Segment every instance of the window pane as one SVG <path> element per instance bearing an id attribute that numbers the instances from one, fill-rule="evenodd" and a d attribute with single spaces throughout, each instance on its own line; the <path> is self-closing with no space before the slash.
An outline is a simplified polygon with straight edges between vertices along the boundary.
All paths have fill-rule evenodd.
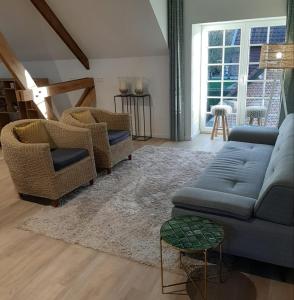
<path id="1" fill-rule="evenodd" d="M 237 99 L 228 99 L 230 98 L 226 99 L 227 98 L 223 99 L 223 103 L 226 105 L 228 105 L 232 107 L 232 112 L 235 113 L 237 112 Z"/>
<path id="2" fill-rule="evenodd" d="M 247 96 L 250 97 L 263 97 L 263 83 L 261 82 L 248 82 L 247 87 Z"/>
<path id="3" fill-rule="evenodd" d="M 279 80 L 281 78 L 281 74 L 283 71 L 278 69 L 274 70 L 275 69 L 267 69 L 266 74 L 267 72 L 266 79 L 269 80 L 275 80 L 273 79 Z"/>
<path id="4" fill-rule="evenodd" d="M 251 46 L 250 49 L 249 62 L 259 62 L 260 58 L 261 46 Z"/>
<path id="5" fill-rule="evenodd" d="M 209 34 L 209 46 L 222 46 L 223 44 L 223 31 L 210 31 Z"/>
<path id="6" fill-rule="evenodd" d="M 251 34 L 250 43 L 253 44 L 263 44 L 267 42 L 267 32 L 268 28 L 266 27 L 256 27 L 251 29 Z"/>
<path id="7" fill-rule="evenodd" d="M 220 103 L 220 98 L 208 98 L 207 101 L 207 112 L 210 112 L 211 111 L 211 107 Z"/>
<path id="8" fill-rule="evenodd" d="M 224 80 L 238 80 L 239 66 L 237 65 L 225 65 L 224 68 Z"/>
<path id="9" fill-rule="evenodd" d="M 265 100 L 265 105 L 268 109 L 268 116 L 267 123 L 264 125 L 271 127 L 276 127 L 278 126 L 280 110 L 280 99 L 278 98 L 273 98 L 272 101 L 270 108 L 268 106 L 269 102 L 269 98 Z"/>
<path id="10" fill-rule="evenodd" d="M 229 127 L 231 128 L 236 126 L 236 122 L 237 118 L 236 119 L 236 114 L 229 114 L 227 117 Z"/>
<path id="11" fill-rule="evenodd" d="M 273 97 L 276 98 L 280 98 L 281 88 L 281 86 L 280 81 L 276 81 L 275 88 L 274 87 L 274 83 L 275 82 L 266 82 L 265 87 L 265 97 L 270 97 L 271 93 L 273 89 L 274 88 L 273 94 Z"/>
<path id="12" fill-rule="evenodd" d="M 259 69 L 259 65 L 257 64 L 251 64 L 250 66 L 249 64 L 248 79 L 249 80 L 263 80 L 264 78 L 264 69 Z"/>
<path id="13" fill-rule="evenodd" d="M 222 63 L 222 50 L 221 48 L 218 48 L 214 49 L 208 49 L 208 63 Z"/>
<path id="14" fill-rule="evenodd" d="M 226 30 L 225 35 L 225 45 L 227 46 L 240 45 L 240 40 L 241 30 L 239 29 L 235 29 L 233 30 Z"/>
<path id="15" fill-rule="evenodd" d="M 246 99 L 246 107 L 259 106 L 263 106 L 267 105 L 263 102 L 263 98 L 250 98 Z M 245 114 L 245 124 L 248 125 L 250 120 L 249 116 L 248 118 L 246 111 Z M 256 117 L 253 121 L 253 125 L 258 125 L 258 122 Z M 264 123 L 264 118 L 263 121 Z"/>
<path id="16" fill-rule="evenodd" d="M 238 90 L 238 86 L 237 82 L 224 82 L 223 85 L 223 96 L 230 97 L 237 97 Z"/>
<path id="17" fill-rule="evenodd" d="M 214 121 L 214 116 L 211 114 L 206 114 L 206 119 L 205 126 L 208 127 L 213 127 Z"/>
<path id="18" fill-rule="evenodd" d="M 270 27 L 270 31 L 269 42 L 270 44 L 274 44 L 285 43 L 285 41 L 286 27 L 284 26 L 272 26 L 274 27 Z"/>
<path id="19" fill-rule="evenodd" d="M 221 96 L 221 83 L 219 82 L 209 82 L 208 85 L 208 96 Z"/>
<path id="20" fill-rule="evenodd" d="M 225 63 L 237 63 L 239 62 L 239 58 L 240 48 L 238 47 L 234 47 L 232 48 L 226 48 L 225 51 Z"/>
<path id="21" fill-rule="evenodd" d="M 253 106 L 262 106 L 263 104 L 263 99 L 261 98 L 250 98 L 246 99 L 246 107 Z"/>
<path id="22" fill-rule="evenodd" d="M 208 80 L 221 80 L 222 68 L 222 66 L 209 66 L 208 69 Z"/>

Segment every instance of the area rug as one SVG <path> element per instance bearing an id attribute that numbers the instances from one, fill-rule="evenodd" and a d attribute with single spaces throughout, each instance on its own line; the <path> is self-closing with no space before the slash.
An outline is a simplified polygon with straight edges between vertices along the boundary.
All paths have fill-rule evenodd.
<path id="1" fill-rule="evenodd" d="M 190 186 L 194 183 L 213 157 L 212 153 L 195 151 L 169 147 L 146 146 L 133 153 L 133 161 L 124 161 L 114 167 L 111 175 L 100 174 L 93 186 L 84 187 L 79 189 L 63 199 L 63 204 L 60 208 L 44 207 L 32 217 L 28 218 L 21 226 L 22 229 L 29 230 L 51 237 L 127 258 L 145 264 L 158 266 L 160 262 L 159 241 L 159 233 L 162 223 L 170 218 L 172 209 L 171 196 L 175 191 L 184 186 Z M 168 253 L 169 260 L 174 260 L 173 254 Z"/>

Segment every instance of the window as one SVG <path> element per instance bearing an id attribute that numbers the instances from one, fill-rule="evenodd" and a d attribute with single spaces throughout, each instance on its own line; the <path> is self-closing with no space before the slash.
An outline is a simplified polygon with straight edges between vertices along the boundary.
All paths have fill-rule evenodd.
<path id="1" fill-rule="evenodd" d="M 260 105 L 267 106 L 272 89 L 274 80 L 281 77 L 278 70 L 263 70 L 259 69 L 259 62 L 261 45 L 267 43 L 277 44 L 285 41 L 285 18 L 275 18 L 275 19 L 235 22 L 230 22 L 207 25 L 203 25 L 202 30 L 201 79 L 201 131 L 209 131 L 213 125 L 213 117 L 210 112 L 212 106 L 218 104 L 225 104 L 232 107 L 232 114 L 229 115 L 228 119 L 230 127 L 248 122 L 245 116 L 245 111 L 247 106 Z M 280 95 L 281 87 L 277 83 L 273 95 L 273 101 L 269 113 L 267 125 L 276 126 L 278 121 L 280 102 Z"/>
<path id="2" fill-rule="evenodd" d="M 271 44 L 285 43 L 285 25 L 280 26 L 252 27 L 250 31 L 249 56 L 249 62 L 247 80 L 247 85 L 246 106 L 263 106 L 267 107 L 273 87 L 273 83 L 276 78 L 278 80 L 273 93 L 273 98 L 269 112 L 267 123 L 268 126 L 275 126 L 278 124 L 278 120 L 280 107 L 280 96 L 281 88 L 279 79 L 281 75 L 282 70 L 259 69 L 259 62 L 261 47 L 261 45 L 266 43 Z M 245 122 L 249 120 L 245 120 Z"/>

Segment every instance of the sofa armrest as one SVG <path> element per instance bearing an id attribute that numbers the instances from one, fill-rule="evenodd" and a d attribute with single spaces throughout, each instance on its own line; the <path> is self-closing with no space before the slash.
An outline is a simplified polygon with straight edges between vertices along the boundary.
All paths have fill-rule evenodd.
<path id="1" fill-rule="evenodd" d="M 255 199 L 237 195 L 210 190 L 207 190 L 199 188 L 183 188 L 175 193 L 172 199 L 173 204 L 177 207 L 192 210 L 228 216 L 246 220 L 250 219 L 253 215 L 254 210 L 254 206 L 256 201 Z"/>
<path id="2" fill-rule="evenodd" d="M 231 141 L 235 141 L 253 143 L 262 144 L 275 145 L 275 143 L 279 133 L 279 129 L 270 127 L 250 126 L 237 126 L 232 129 L 229 135 L 228 140 Z"/>

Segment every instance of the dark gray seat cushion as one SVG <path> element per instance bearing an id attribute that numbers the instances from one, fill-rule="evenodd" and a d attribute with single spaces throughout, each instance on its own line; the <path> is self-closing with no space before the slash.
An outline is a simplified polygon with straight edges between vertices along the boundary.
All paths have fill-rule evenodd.
<path id="1" fill-rule="evenodd" d="M 51 154 L 55 171 L 58 171 L 66 167 L 79 161 L 88 156 L 89 156 L 89 153 L 87 149 L 73 148 L 61 148 L 59 149 L 55 149 L 51 151 Z"/>
<path id="2" fill-rule="evenodd" d="M 112 145 L 116 144 L 128 138 L 129 136 L 129 132 L 127 131 L 121 131 L 109 130 L 108 132 L 109 140 L 109 144 Z"/>
<path id="3" fill-rule="evenodd" d="M 275 145 L 275 143 L 279 133 L 279 129 L 270 127 L 252 126 L 237 126 L 232 129 L 229 135 L 228 140 L 231 141 L 235 141 L 251 143 L 262 144 Z"/>
<path id="4" fill-rule="evenodd" d="M 180 190 L 173 195 L 172 201 L 176 208 L 181 208 L 196 211 L 209 213 L 233 217 L 240 219 L 250 219 L 253 215 L 254 207 L 256 199 L 225 193 L 197 188 L 188 188 L 188 187 Z"/>
<path id="5" fill-rule="evenodd" d="M 196 183 L 194 187 L 222 192 L 257 199 L 262 186 L 265 174 L 271 155 L 274 146 L 260 144 L 246 143 L 232 141 L 227 143 L 217 155 L 214 160 L 207 168 Z"/>

